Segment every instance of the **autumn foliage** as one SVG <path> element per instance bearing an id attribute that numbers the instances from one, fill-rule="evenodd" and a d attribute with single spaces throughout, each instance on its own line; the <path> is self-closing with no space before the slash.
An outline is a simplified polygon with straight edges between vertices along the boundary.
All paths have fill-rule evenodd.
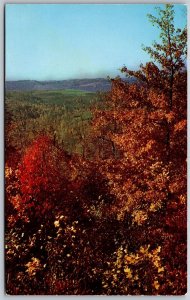
<path id="1" fill-rule="evenodd" d="M 112 90 L 103 96 L 103 106 L 91 107 L 92 117 L 89 124 L 90 131 L 83 141 L 83 153 L 69 153 L 56 140 L 51 133 L 40 132 L 13 165 L 11 149 L 7 140 L 8 155 L 5 168 L 6 184 L 6 288 L 8 294 L 23 294 L 94 295 L 182 295 L 186 293 L 187 285 L 186 279 L 187 273 L 187 234 L 186 223 L 187 205 L 186 170 L 187 84 L 185 64 L 186 46 L 186 30 L 176 30 L 173 25 L 174 12 L 171 5 L 166 5 L 166 10 L 159 10 L 159 17 L 149 16 L 151 22 L 161 29 L 161 44 L 155 42 L 152 47 L 145 47 L 153 60 L 136 71 L 132 71 L 125 67 L 121 70 L 124 75 L 136 78 L 133 84 L 120 77 L 111 80 Z"/>

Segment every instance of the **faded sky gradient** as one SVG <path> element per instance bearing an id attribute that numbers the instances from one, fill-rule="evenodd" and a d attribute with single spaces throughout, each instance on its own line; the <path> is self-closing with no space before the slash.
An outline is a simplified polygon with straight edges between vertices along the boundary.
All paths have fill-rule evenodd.
<path id="1" fill-rule="evenodd" d="M 148 12 L 156 16 L 155 5 L 145 4 L 32 4 L 7 4 L 5 12 L 5 46 L 6 80 L 34 79 L 35 80 L 56 80 L 78 78 L 91 78 L 111 76 L 115 76 L 119 74 L 118 69 L 125 65 L 133 69 L 137 68 L 139 64 L 149 60 L 149 56 L 142 50 L 141 45 L 151 45 L 153 40 L 157 40 L 159 36 L 159 32 L 157 28 L 152 26 L 147 17 Z M 182 28 L 186 25 L 186 6 L 181 4 L 174 5 L 175 13 L 175 26 Z"/>

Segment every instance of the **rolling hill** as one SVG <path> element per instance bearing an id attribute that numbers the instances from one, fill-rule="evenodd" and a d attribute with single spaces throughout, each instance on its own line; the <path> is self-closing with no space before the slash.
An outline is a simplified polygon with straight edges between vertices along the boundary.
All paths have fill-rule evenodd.
<path id="1" fill-rule="evenodd" d="M 62 90 L 69 89 L 85 91 L 93 92 L 102 91 L 109 91 L 111 86 L 110 81 L 107 79 L 101 78 L 97 78 L 95 79 L 74 79 L 70 80 L 52 81 L 44 81 L 28 80 L 10 81 L 6 81 L 5 84 L 5 89 L 8 91 L 24 91 L 51 90 Z"/>

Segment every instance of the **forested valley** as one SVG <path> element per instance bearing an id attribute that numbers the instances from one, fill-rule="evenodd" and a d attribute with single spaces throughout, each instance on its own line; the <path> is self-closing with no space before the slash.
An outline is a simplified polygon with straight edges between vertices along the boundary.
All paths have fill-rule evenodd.
<path id="1" fill-rule="evenodd" d="M 121 67 L 121 77 L 110 79 L 111 91 L 97 93 L 69 90 L 45 91 L 5 91 L 5 223 L 6 293 L 13 295 L 184 295 L 187 290 L 187 189 L 186 169 L 187 141 L 186 135 L 187 123 L 187 80 L 186 61 L 187 41 L 186 30 L 176 29 L 173 22 L 174 14 L 172 5 L 166 5 L 165 10 L 159 10 L 159 18 L 149 15 L 150 22 L 161 30 L 160 40 L 143 49 L 150 54 L 151 61 L 139 67 L 137 71 L 130 70 L 125 66 Z M 129 82 L 123 78 L 136 78 L 134 82 Z"/>

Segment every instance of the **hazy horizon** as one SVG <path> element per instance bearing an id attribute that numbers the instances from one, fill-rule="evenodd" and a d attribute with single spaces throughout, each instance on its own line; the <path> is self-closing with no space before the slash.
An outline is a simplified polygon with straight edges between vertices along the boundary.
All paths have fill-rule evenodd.
<path id="1" fill-rule="evenodd" d="M 88 80 L 103 79 L 107 80 L 108 78 L 107 79 L 108 75 L 107 77 L 94 77 L 90 78 L 86 77 L 82 78 L 74 78 L 58 79 L 38 79 L 40 80 L 33 78 L 35 79 L 5 79 L 5 81 L 35 81 L 44 82 L 49 81 L 47 82 L 56 81 L 64 81 L 79 80 Z M 122 78 L 123 77 L 123 78 L 126 77 L 121 74 L 120 78 L 121 77 Z"/>

